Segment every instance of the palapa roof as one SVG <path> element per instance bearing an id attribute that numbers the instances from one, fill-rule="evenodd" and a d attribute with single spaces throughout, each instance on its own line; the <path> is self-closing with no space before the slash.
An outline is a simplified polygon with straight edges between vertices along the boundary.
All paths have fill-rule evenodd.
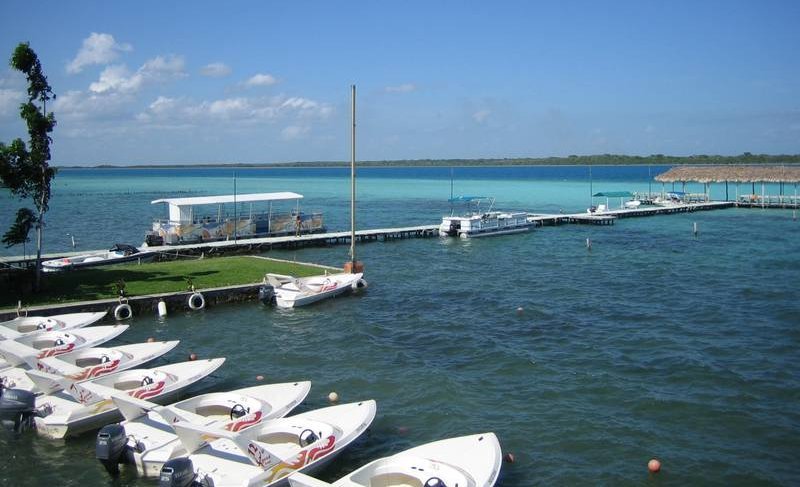
<path id="1" fill-rule="evenodd" d="M 678 182 L 720 183 L 724 182 L 745 183 L 757 182 L 778 183 L 800 183 L 800 166 L 793 165 L 785 166 L 737 165 L 718 166 L 682 166 L 674 167 L 668 171 L 655 177 L 656 181 L 669 183 Z"/>

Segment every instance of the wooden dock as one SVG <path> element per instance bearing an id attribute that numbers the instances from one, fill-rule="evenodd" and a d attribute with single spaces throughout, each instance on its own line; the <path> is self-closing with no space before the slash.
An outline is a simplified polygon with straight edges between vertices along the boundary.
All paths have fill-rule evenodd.
<path id="1" fill-rule="evenodd" d="M 352 235 L 349 231 L 336 232 L 306 234 L 298 236 L 288 236 L 253 238 L 207 242 L 180 245 L 156 246 L 148 247 L 148 250 L 161 253 L 164 258 L 186 256 L 202 255 L 210 256 L 234 253 L 246 253 L 286 248 L 292 249 L 311 246 L 325 246 L 349 243 Z M 438 236 L 438 224 L 405 227 L 362 230 L 356 231 L 356 242 L 385 241 L 413 238 L 424 238 Z M 0 257 L 0 266 L 23 266 L 30 265 L 34 259 L 30 257 L 16 256 L 12 257 Z M 42 260 L 65 258 L 89 253 L 102 252 L 101 250 L 85 250 L 81 252 L 69 252 L 43 255 Z"/>
<path id="2" fill-rule="evenodd" d="M 704 202 L 680 204 L 665 206 L 646 206 L 633 209 L 624 209 L 606 210 L 600 213 L 548 214 L 540 214 L 528 213 L 528 220 L 535 222 L 539 225 L 556 225 L 567 223 L 604 225 L 613 225 L 616 219 L 622 218 L 639 217 L 710 210 L 735 207 L 737 203 L 730 201 L 723 201 L 719 202 Z"/>

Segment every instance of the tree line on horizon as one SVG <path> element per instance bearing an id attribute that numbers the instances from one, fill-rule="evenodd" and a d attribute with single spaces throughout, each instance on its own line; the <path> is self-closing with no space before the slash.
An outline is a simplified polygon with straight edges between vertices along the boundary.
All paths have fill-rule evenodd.
<path id="1" fill-rule="evenodd" d="M 414 159 L 367 161 L 356 161 L 359 167 L 389 167 L 412 166 L 420 167 L 453 166 L 525 166 L 548 165 L 659 165 L 663 166 L 682 165 L 729 165 L 740 164 L 747 165 L 762 164 L 767 165 L 800 164 L 800 154 L 785 155 L 754 154 L 747 152 L 734 156 L 708 155 L 674 156 L 659 154 L 644 156 L 613 154 L 589 155 L 572 155 L 564 157 L 448 159 Z M 101 168 L 163 168 L 186 167 L 256 167 L 260 168 L 273 167 L 277 168 L 294 167 L 349 167 L 350 161 L 298 161 L 296 162 L 247 163 L 159 164 L 140 164 L 124 165 L 102 164 L 90 167 Z M 85 168 L 90 166 L 60 166 L 66 168 Z"/>

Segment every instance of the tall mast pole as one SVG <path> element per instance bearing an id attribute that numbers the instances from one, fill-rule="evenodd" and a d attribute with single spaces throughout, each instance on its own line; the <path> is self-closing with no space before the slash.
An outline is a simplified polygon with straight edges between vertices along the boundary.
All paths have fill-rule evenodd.
<path id="1" fill-rule="evenodd" d="M 351 140 L 351 245 L 350 249 L 351 263 L 351 273 L 356 273 L 356 263 L 355 240 L 356 242 L 355 219 L 356 185 L 355 181 L 356 137 L 356 86 L 351 84 L 351 97 L 352 101 L 351 106 L 352 110 L 351 115 L 352 119 Z"/>

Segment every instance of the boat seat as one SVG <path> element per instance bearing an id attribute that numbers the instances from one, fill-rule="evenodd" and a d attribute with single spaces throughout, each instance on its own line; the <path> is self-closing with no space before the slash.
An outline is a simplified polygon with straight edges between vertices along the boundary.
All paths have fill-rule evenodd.
<path id="1" fill-rule="evenodd" d="M 376 475 L 370 478 L 369 487 L 423 487 L 423 483 L 416 477 L 400 472 L 391 472 Z"/>

